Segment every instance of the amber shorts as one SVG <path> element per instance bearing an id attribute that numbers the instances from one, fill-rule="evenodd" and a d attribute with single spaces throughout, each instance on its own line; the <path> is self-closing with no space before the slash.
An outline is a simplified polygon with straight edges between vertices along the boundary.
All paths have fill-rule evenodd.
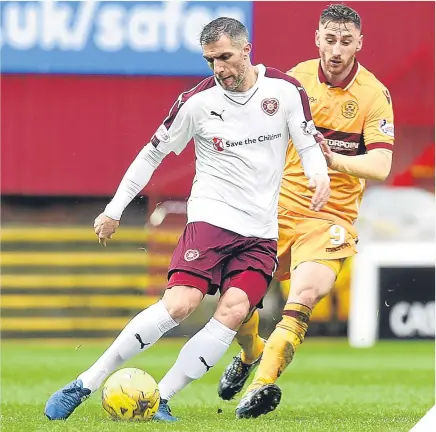
<path id="1" fill-rule="evenodd" d="M 336 221 L 319 218 L 305 217 L 298 215 L 279 207 L 278 215 L 279 221 L 279 230 L 278 253 L 279 265 L 273 277 L 280 281 L 286 280 L 290 278 L 290 272 L 303 262 L 319 262 L 330 267 L 338 274 L 342 266 L 344 259 L 357 253 L 356 246 L 357 238 L 354 232 L 350 229 L 345 228 L 347 224 L 342 225 Z"/>

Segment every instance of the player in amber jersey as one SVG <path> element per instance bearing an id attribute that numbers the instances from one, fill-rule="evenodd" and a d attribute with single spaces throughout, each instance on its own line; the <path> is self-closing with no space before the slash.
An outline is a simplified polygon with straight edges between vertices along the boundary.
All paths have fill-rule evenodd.
<path id="1" fill-rule="evenodd" d="M 344 5 L 332 5 L 322 12 L 315 40 L 322 58 L 300 63 L 287 73 L 300 81 L 307 92 L 315 125 L 302 123 L 303 130 L 316 128 L 325 136 L 321 145 L 330 169 L 331 194 L 328 202 L 318 214 L 308 209 L 312 194 L 303 183 L 304 173 L 294 147 L 289 148 L 279 200 L 279 240 L 278 244 L 279 266 L 275 274 L 277 280 L 288 280 L 292 274 L 292 288 L 283 312 L 283 317 L 266 343 L 258 335 L 259 318 L 257 311 L 241 327 L 236 337 L 243 350 L 224 371 L 218 391 L 221 398 L 230 399 L 242 389 L 251 371 L 260 363 L 255 378 L 236 409 L 237 417 L 254 417 L 274 410 L 280 401 L 282 390 L 274 383 L 291 361 L 297 348 L 304 341 L 312 310 L 320 300 L 330 292 L 345 259 L 356 253 L 357 234 L 354 226 L 365 186 L 365 179 L 384 180 L 390 172 L 394 134 L 392 102 L 388 90 L 366 69 L 357 62 L 355 55 L 362 47 L 361 21 L 358 13 Z"/>

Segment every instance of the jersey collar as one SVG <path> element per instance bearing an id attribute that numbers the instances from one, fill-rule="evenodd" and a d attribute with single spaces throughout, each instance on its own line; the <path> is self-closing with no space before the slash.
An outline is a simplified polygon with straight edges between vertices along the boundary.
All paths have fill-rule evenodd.
<path id="1" fill-rule="evenodd" d="M 321 60 L 319 61 L 318 74 L 318 78 L 320 82 L 320 83 L 324 83 L 332 87 L 338 87 L 344 90 L 347 90 L 351 85 L 354 81 L 360 69 L 360 66 L 356 59 L 353 65 L 353 67 L 348 76 L 341 82 L 336 86 L 331 86 L 331 85 L 328 81 L 321 66 Z"/>

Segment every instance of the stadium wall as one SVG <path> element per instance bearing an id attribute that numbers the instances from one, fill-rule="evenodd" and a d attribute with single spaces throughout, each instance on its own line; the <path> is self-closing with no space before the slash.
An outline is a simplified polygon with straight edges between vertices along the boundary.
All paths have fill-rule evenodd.
<path id="1" fill-rule="evenodd" d="M 189 32 L 178 26 L 176 42 L 183 43 L 174 53 L 157 44 L 152 52 L 133 51 L 132 46 L 139 41 L 128 33 L 125 21 L 123 46 L 118 50 L 96 51 L 96 41 L 107 41 L 103 18 L 115 11 L 131 24 L 152 2 L 97 2 L 94 25 L 79 50 L 73 32 L 56 35 L 56 50 L 47 42 L 62 26 L 51 27 L 49 22 L 41 21 L 40 33 L 28 33 L 34 38 L 10 38 L 11 26 L 5 26 L 6 13 L 2 15 L 1 140 L 2 144 L 1 179 L 3 231 L 2 236 L 2 333 L 4 337 L 113 336 L 132 315 L 156 299 L 165 284 L 165 272 L 169 257 L 185 221 L 184 215 L 173 216 L 174 224 L 144 230 L 144 222 L 158 202 L 170 198 L 184 199 L 188 196 L 194 172 L 195 150 L 190 146 L 178 157 L 169 155 L 144 191 L 145 198 L 130 205 L 123 218 L 123 226 L 108 249 L 102 251 L 89 225 L 113 193 L 128 165 L 165 117 L 178 94 L 192 87 L 209 72 L 199 54 L 187 49 L 197 38 L 191 25 L 200 15 L 212 18 L 222 10 L 241 18 L 251 29 L 254 45 L 253 60 L 284 70 L 318 54 L 313 39 L 319 13 L 327 4 L 323 2 L 184 2 L 183 10 L 173 11 Z M 419 160 L 424 150 L 434 147 L 434 2 L 350 2 L 363 16 L 364 49 L 359 55 L 360 62 L 371 71 L 390 89 L 394 104 L 397 140 L 391 180 L 399 173 L 407 173 L 413 160 Z M 331 296 L 326 297 L 314 311 L 310 333 L 320 335 L 345 335 L 350 301 L 351 259 L 347 261 Z M 0 7 L 34 8 L 42 20 L 55 15 L 56 2 L 1 2 Z M 268 296 L 262 331 L 267 335 L 273 313 L 279 320 L 282 297 L 279 288 Z M 214 299 L 188 321 L 194 326 L 201 326 L 212 311 Z M 89 7 L 90 2 L 62 2 L 62 7 L 77 18 L 77 9 Z M 196 329 L 180 326 L 180 334 L 190 333 Z M 434 157 L 429 177 L 434 188 Z M 173 7 L 177 2 L 169 2 L 155 10 Z M 284 295 L 290 287 L 282 285 Z"/>
<path id="2" fill-rule="evenodd" d="M 2 159 L 1 190 L 3 194 L 34 195 L 111 195 L 124 171 L 141 146 L 146 143 L 167 113 L 178 94 L 192 87 L 202 77 L 198 76 L 164 76 L 61 74 L 26 74 L 8 73 L 2 75 L 1 122 Z M 392 175 L 405 170 L 412 159 L 418 156 L 434 139 L 434 2 L 352 2 L 363 18 L 364 48 L 358 59 L 390 88 L 393 100 L 396 118 L 396 153 Z M 252 7 L 253 23 L 254 61 L 286 70 L 298 62 L 318 56 L 313 41 L 318 16 L 325 4 L 321 2 L 255 2 Z M 189 192 L 193 174 L 193 150 L 191 145 L 179 158 L 169 157 L 163 169 L 159 170 L 144 193 L 184 198 Z M 387 16 L 380 30 L 380 15 Z"/>

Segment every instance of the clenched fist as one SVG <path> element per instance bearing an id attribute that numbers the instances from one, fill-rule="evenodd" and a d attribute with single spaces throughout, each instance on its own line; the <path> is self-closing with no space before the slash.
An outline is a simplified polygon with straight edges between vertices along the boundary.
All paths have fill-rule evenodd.
<path id="1" fill-rule="evenodd" d="M 106 247 L 106 241 L 112 237 L 119 225 L 119 221 L 110 218 L 102 213 L 95 219 L 94 226 L 96 235 L 98 236 L 99 242 L 103 247 Z"/>

